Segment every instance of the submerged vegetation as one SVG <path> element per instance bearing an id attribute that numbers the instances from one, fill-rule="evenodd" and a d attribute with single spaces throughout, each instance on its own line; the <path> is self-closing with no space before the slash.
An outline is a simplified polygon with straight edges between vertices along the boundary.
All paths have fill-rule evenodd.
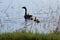
<path id="1" fill-rule="evenodd" d="M 11 33 L 6 33 L 0 34 L 0 40 L 60 40 L 60 34 L 59 33 L 55 33 L 45 34 L 34 33 L 28 32 L 13 32 Z"/>

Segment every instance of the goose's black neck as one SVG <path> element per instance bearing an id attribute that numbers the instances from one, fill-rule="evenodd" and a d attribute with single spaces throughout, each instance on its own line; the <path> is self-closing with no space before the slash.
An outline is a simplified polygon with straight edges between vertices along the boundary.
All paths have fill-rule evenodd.
<path id="1" fill-rule="evenodd" d="M 27 15 L 27 8 L 25 8 L 25 15 Z"/>
<path id="2" fill-rule="evenodd" d="M 21 8 L 25 9 L 25 15 L 27 15 L 27 8 L 25 6 Z"/>

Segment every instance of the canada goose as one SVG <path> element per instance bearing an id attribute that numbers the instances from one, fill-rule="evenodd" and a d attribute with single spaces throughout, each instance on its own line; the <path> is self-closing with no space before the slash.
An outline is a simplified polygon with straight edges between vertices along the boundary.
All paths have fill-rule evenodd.
<path id="1" fill-rule="evenodd" d="M 25 13 L 24 18 L 27 19 L 31 19 L 32 20 L 33 19 L 32 16 L 33 15 L 27 14 L 27 8 L 25 6 L 21 8 L 25 9 Z"/>

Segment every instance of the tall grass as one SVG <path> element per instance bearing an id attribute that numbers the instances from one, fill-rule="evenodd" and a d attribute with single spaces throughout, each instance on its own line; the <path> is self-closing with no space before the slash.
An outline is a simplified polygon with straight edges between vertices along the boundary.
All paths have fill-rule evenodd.
<path id="1" fill-rule="evenodd" d="M 28 32 L 29 33 L 25 32 L 15 32 L 11 33 L 6 33 L 0 34 L 0 40 L 60 40 L 60 34 L 57 33 L 45 34 L 34 33 Z"/>

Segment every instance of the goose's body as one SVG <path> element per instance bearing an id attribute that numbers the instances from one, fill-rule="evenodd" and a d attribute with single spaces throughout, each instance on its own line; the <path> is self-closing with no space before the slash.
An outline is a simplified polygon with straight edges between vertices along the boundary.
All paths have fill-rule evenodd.
<path id="1" fill-rule="evenodd" d="M 28 19 L 32 18 L 32 15 L 24 15 L 25 20 L 26 19 Z"/>

